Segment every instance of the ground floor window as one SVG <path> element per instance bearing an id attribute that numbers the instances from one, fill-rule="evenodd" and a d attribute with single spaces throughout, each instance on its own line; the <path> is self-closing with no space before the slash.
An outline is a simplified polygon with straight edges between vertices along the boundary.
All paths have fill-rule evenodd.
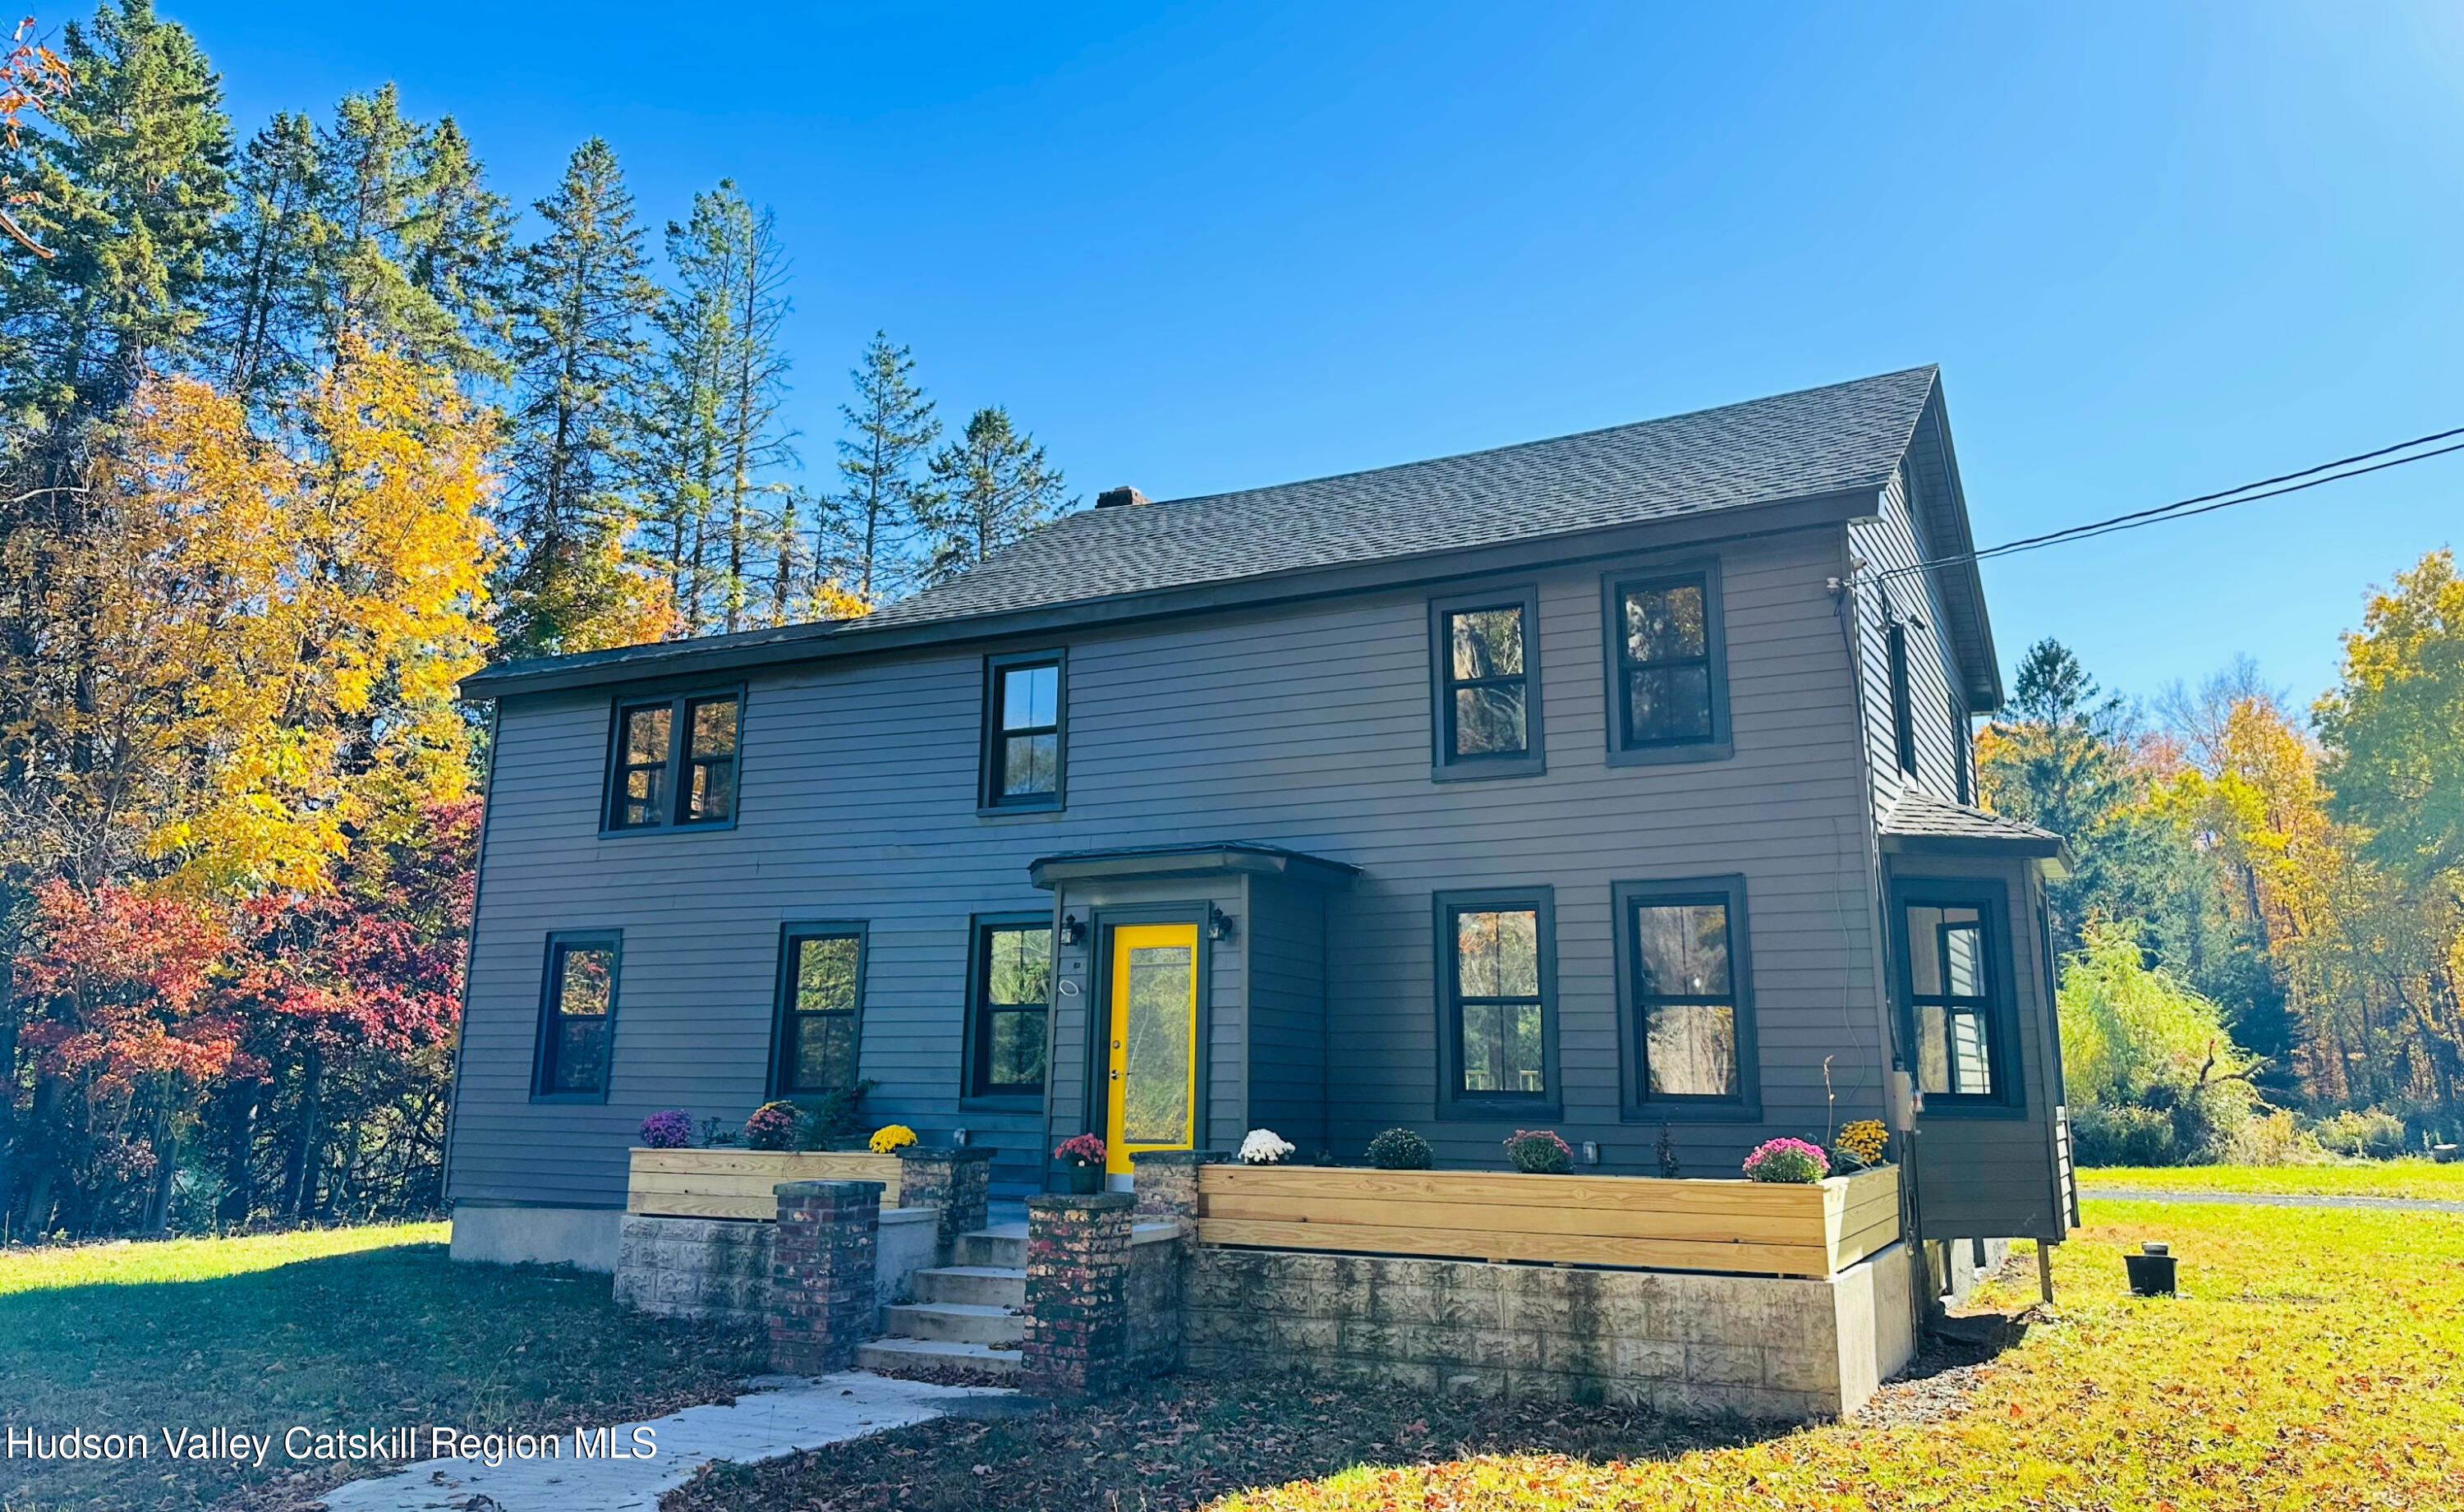
<path id="1" fill-rule="evenodd" d="M 616 1004 L 621 936 L 611 933 L 558 933 L 549 938 L 534 1095 L 546 1098 L 604 1098 L 606 1091 L 612 1024 Z"/>
<path id="2" fill-rule="evenodd" d="M 1931 1110 L 2014 1104 L 2017 1100 L 2013 1070 L 2009 950 L 1999 888 L 1991 884 L 1903 884 L 1898 898 L 1898 931 L 1903 993 L 1912 1038 L 1914 1077 Z"/>
<path id="3" fill-rule="evenodd" d="M 1440 984 L 1449 1101 L 1460 1107 L 1534 1107 L 1553 1102 L 1554 996 L 1553 909 L 1547 888 L 1525 892 L 1441 894 L 1437 910 Z"/>
<path id="4" fill-rule="evenodd" d="M 865 938 L 860 924 L 788 926 L 782 935 L 775 1089 L 782 1095 L 832 1092 L 849 1087 L 856 1082 Z"/>
<path id="5" fill-rule="evenodd" d="M 1749 964 L 1745 936 L 1745 887 L 1742 877 L 1622 884 L 1616 888 L 1629 1051 L 1637 1064 L 1631 1078 L 1638 1102 L 1742 1109 L 1750 1100 L 1752 1077 Z"/>
<path id="6" fill-rule="evenodd" d="M 969 1094 L 981 1097 L 1040 1096 L 1044 1085 L 1052 976 L 1052 931 L 1048 917 L 980 921 L 976 926 L 973 969 L 974 1013 Z"/>

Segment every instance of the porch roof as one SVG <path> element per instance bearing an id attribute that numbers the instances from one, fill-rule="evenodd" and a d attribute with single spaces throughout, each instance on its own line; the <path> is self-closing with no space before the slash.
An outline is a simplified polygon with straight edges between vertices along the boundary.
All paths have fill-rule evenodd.
<path id="1" fill-rule="evenodd" d="M 1029 866 L 1030 881 L 1038 887 L 1049 889 L 1070 882 L 1216 876 L 1245 874 L 1278 877 L 1321 887 L 1341 887 L 1361 873 L 1361 867 L 1265 844 L 1243 841 L 1216 841 L 1067 852 L 1035 860 Z"/>
<path id="2" fill-rule="evenodd" d="M 2057 858 L 2063 855 L 2064 840 L 2055 832 L 1972 807 L 1947 801 L 1912 785 L 1905 787 L 1881 822 L 1881 847 L 1885 852 L 1976 853 Z"/>

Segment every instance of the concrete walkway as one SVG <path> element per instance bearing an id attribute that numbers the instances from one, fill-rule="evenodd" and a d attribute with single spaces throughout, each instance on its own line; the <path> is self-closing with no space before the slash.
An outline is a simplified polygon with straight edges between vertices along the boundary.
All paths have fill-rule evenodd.
<path id="1" fill-rule="evenodd" d="M 2091 1186 L 2084 1183 L 2079 1185 L 2080 1197 L 2159 1202 L 2191 1202 L 2243 1205 L 2362 1209 L 2464 1214 L 2464 1200 L 2353 1195 L 2240 1193 L 2185 1192 Z"/>
<path id="2" fill-rule="evenodd" d="M 759 1377 L 733 1406 L 697 1406 L 647 1423 L 655 1433 L 655 1457 L 577 1459 L 572 1433 L 561 1435 L 562 1458 L 505 1461 L 494 1468 L 477 1459 L 429 1459 L 385 1477 L 347 1483 L 322 1496 L 328 1512 L 655 1512 L 659 1498 L 715 1459 L 755 1462 L 951 1414 L 981 1413 L 1021 1402 L 1017 1393 L 998 1389 L 938 1386 L 851 1371 L 822 1377 Z M 612 1427 L 611 1443 L 629 1449 L 632 1423 Z"/>

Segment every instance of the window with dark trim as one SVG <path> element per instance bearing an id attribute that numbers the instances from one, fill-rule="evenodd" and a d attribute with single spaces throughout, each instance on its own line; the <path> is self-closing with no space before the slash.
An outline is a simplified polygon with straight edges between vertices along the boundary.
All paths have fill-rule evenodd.
<path id="1" fill-rule="evenodd" d="M 1755 1045 L 1744 879 L 1728 877 L 1616 885 L 1615 895 L 1625 1023 L 1620 1038 L 1629 1054 L 1628 1104 L 1635 1110 L 1681 1107 L 1710 1116 L 1737 1117 L 1756 1110 Z"/>
<path id="2" fill-rule="evenodd" d="M 614 932 L 557 933 L 548 938 L 533 1095 L 542 1099 L 604 1100 L 606 1092 L 621 953 L 621 934 Z"/>
<path id="3" fill-rule="evenodd" d="M 1902 963 L 1902 987 L 1914 1053 L 1913 1072 L 1929 1112 L 2016 1107 L 2023 1101 L 2015 1085 L 2015 1022 L 2011 998 L 2010 947 L 2003 916 L 2007 900 L 1996 885 L 1938 881 L 1903 884 L 1895 889 L 1896 937 Z"/>
<path id="4" fill-rule="evenodd" d="M 825 1093 L 852 1086 L 857 1079 L 865 940 L 863 926 L 850 924 L 789 925 L 782 931 L 773 1086 L 778 1095 Z"/>
<path id="5" fill-rule="evenodd" d="M 1041 1098 L 1045 1080 L 1048 1018 L 1053 977 L 1052 929 L 1048 915 L 978 921 L 975 930 L 973 958 L 973 1019 L 967 1095 L 979 1098 Z"/>
<path id="6" fill-rule="evenodd" d="M 1895 620 L 1888 627 L 1887 646 L 1890 710 L 1897 764 L 1902 772 L 1914 776 L 1917 769 L 1917 761 L 1906 625 Z"/>
<path id="7" fill-rule="evenodd" d="M 1964 805 L 1974 801 L 1974 761 L 1973 735 L 1969 713 L 1960 694 L 1955 690 L 1950 694 L 1949 711 L 1954 734 L 1955 786 L 1957 800 Z"/>
<path id="8" fill-rule="evenodd" d="M 1525 1113 L 1556 1106 L 1553 1069 L 1555 1059 L 1553 915 L 1551 893 L 1545 889 L 1438 895 L 1438 951 L 1447 1101 L 1459 1109 Z"/>
<path id="9" fill-rule="evenodd" d="M 1536 590 L 1526 587 L 1447 599 L 1432 603 L 1434 775 L 1442 778 L 1529 775 L 1544 770 L 1536 633 Z"/>
<path id="10" fill-rule="evenodd" d="M 608 790 L 603 823 L 606 831 L 718 826 L 734 821 L 742 693 L 734 691 L 622 702 L 616 706 Z"/>
<path id="11" fill-rule="evenodd" d="M 994 656 L 986 662 L 985 732 L 980 804 L 983 809 L 1048 809 L 1062 806 L 1066 757 L 1066 682 L 1064 658 L 1058 651 Z"/>
<path id="12" fill-rule="evenodd" d="M 1730 754 L 1724 643 L 1718 568 L 1710 566 L 1644 576 L 1610 576 L 1603 582 L 1609 706 L 1609 759 L 1613 765 L 1716 759 Z"/>

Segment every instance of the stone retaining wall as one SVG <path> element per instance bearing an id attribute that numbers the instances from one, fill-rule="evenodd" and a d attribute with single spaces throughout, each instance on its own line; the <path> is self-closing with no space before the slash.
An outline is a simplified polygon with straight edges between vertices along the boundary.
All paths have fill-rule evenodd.
<path id="1" fill-rule="evenodd" d="M 767 1316 L 776 1223 L 738 1219 L 707 1219 L 626 1215 L 620 1231 L 613 1294 L 618 1304 L 654 1314 L 761 1326 Z M 910 1299 L 913 1272 L 935 1265 L 941 1209 L 909 1206 L 880 1212 L 874 1261 L 876 1309 Z"/>
<path id="2" fill-rule="evenodd" d="M 1183 1367 L 1201 1373 L 1297 1371 L 1329 1379 L 1524 1397 L 1636 1403 L 1683 1414 L 1728 1412 L 1758 1418 L 1831 1417 L 1855 1408 L 1913 1355 L 1909 1253 L 1896 1244 L 1837 1277 L 1815 1281 L 1192 1247 L 1185 1279 Z"/>

